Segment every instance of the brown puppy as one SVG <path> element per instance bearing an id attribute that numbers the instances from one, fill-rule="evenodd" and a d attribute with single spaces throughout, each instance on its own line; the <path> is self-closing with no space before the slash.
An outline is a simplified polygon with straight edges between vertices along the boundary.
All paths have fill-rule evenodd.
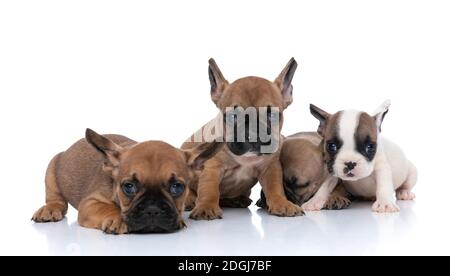
<path id="1" fill-rule="evenodd" d="M 313 206 L 309 206 L 309 201 L 317 192 L 323 183 L 338 181 L 338 179 L 331 176 L 325 165 L 322 150 L 322 144 L 323 138 L 317 133 L 305 133 L 294 134 L 284 140 L 280 156 L 280 160 L 283 168 L 284 187 L 288 199 L 294 203 L 302 207 L 305 211 L 315 210 Z M 339 184 L 334 190 L 323 207 L 326 209 L 340 209 L 347 208 L 351 202 L 343 185 Z M 264 193 L 261 193 L 261 200 L 258 201 L 258 206 L 265 208 L 266 205 Z"/>
<path id="2" fill-rule="evenodd" d="M 187 209 L 193 209 L 190 218 L 195 219 L 212 219 L 221 218 L 222 214 L 221 207 L 228 207 L 247 208 L 251 203 L 250 197 L 251 188 L 259 181 L 267 197 L 268 209 L 271 214 L 282 216 L 294 216 L 303 214 L 301 208 L 287 200 L 283 190 L 281 165 L 279 159 L 281 136 L 279 132 L 283 123 L 283 111 L 292 101 L 292 80 L 298 63 L 292 58 L 274 82 L 257 77 L 246 77 L 229 84 L 212 58 L 209 62 L 209 75 L 211 86 L 211 98 L 220 111 L 216 119 L 206 125 L 181 146 L 184 150 L 195 147 L 196 143 L 208 140 L 207 136 L 219 138 L 225 138 L 226 145 L 216 156 L 205 163 L 204 170 L 197 173 L 197 179 L 191 183 L 189 196 L 187 202 Z M 258 127 L 252 128 L 249 115 L 253 109 L 258 110 L 253 113 L 258 121 Z M 236 110 L 245 110 L 243 120 L 236 119 L 238 114 Z M 270 134 L 271 138 L 269 142 L 262 137 L 263 130 Z M 264 147 L 270 144 L 269 151 Z M 230 115 L 234 120 L 229 121 Z M 222 126 L 223 132 L 219 131 Z"/>
<path id="3" fill-rule="evenodd" d="M 152 232 L 172 232 L 183 227 L 184 223 L 181 216 L 188 191 L 186 187 L 194 174 L 194 170 L 202 167 L 203 163 L 220 149 L 220 143 L 204 143 L 190 150 L 179 150 L 161 141 L 150 141 L 139 143 L 120 135 L 100 135 L 87 128 L 85 138 L 78 141 L 66 151 L 56 155 L 50 163 L 45 177 L 46 189 L 46 204 L 35 213 L 32 219 L 36 222 L 51 222 L 62 220 L 66 213 L 69 203 L 78 210 L 78 222 L 83 227 L 100 229 L 107 233 L 120 234 L 135 232 L 139 233 Z"/>

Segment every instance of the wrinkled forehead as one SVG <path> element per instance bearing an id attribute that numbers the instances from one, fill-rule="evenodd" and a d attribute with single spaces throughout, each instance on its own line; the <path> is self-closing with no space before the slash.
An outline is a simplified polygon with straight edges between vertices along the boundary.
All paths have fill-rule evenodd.
<path id="1" fill-rule="evenodd" d="M 246 77 L 248 78 L 239 79 L 228 86 L 220 102 L 220 107 L 224 112 L 226 107 L 240 106 L 244 108 L 251 107 L 263 107 L 272 106 L 282 108 L 283 105 L 281 93 L 279 89 L 274 83 L 262 78 L 254 77 Z"/>
<path id="2" fill-rule="evenodd" d="M 121 160 L 119 175 L 119 179 L 124 179 L 134 177 L 141 183 L 147 185 L 159 185 L 167 182 L 175 176 L 177 179 L 185 181 L 187 177 L 188 170 L 184 154 L 179 150 L 163 143 L 156 143 L 158 144 L 146 145 L 139 144 L 126 152 L 125 152 Z"/>

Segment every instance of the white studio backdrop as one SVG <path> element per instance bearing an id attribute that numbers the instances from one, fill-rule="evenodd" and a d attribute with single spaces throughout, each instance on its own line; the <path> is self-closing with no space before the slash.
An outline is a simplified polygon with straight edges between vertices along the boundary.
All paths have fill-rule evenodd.
<path id="1" fill-rule="evenodd" d="M 21 235 L 21 224 L 28 225 L 33 211 L 44 203 L 44 172 L 51 158 L 83 136 L 85 128 L 89 127 L 101 133 L 120 133 L 140 141 L 151 139 L 162 140 L 178 146 L 203 124 L 216 115 L 216 109 L 210 98 L 207 65 L 208 58 L 214 57 L 228 81 L 253 74 L 273 80 L 292 56 L 300 63 L 294 79 L 294 102 L 285 112 L 284 134 L 316 130 L 317 122 L 309 113 L 308 104 L 313 103 L 331 112 L 346 108 L 373 110 L 386 99 L 391 99 L 392 105 L 383 127 L 383 134 L 400 144 L 419 169 L 417 197 L 436 209 L 428 215 L 435 220 L 443 220 L 441 232 L 449 230 L 447 199 L 450 189 L 447 175 L 450 152 L 447 140 L 450 135 L 448 123 L 448 96 L 450 89 L 450 3 L 446 1 L 324 1 L 268 1 L 264 0 L 191 1 L 0 1 L 0 108 L 2 156 L 0 160 L 3 186 L 0 213 L 4 223 L 15 222 L 2 230 L 2 255 L 15 250 L 12 241 Z"/>

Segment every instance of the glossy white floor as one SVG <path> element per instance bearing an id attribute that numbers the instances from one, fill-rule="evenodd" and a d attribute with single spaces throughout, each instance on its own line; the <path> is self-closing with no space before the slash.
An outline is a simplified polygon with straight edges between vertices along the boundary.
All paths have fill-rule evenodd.
<path id="1" fill-rule="evenodd" d="M 450 239 L 446 213 L 438 213 L 442 209 L 435 205 L 424 203 L 428 200 L 419 196 L 417 202 L 400 202 L 401 212 L 397 214 L 375 214 L 370 211 L 370 203 L 358 202 L 352 205 L 349 210 L 312 212 L 303 217 L 291 218 L 282 218 L 271 216 L 255 207 L 248 209 L 226 209 L 222 220 L 197 222 L 187 219 L 188 228 L 173 234 L 126 235 L 120 236 L 106 235 L 99 231 L 81 228 L 76 222 L 76 210 L 70 209 L 68 219 L 58 223 L 35 224 L 27 220 L 22 216 L 14 216 L 12 224 L 21 228 L 3 229 L 8 233 L 0 237 L 1 243 L 0 254 L 96 255 L 278 255 L 349 255 L 449 254 Z"/>

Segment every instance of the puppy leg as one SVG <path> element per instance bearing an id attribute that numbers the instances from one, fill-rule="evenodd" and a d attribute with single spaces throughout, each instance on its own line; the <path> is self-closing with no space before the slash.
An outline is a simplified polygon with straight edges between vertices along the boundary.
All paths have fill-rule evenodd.
<path id="1" fill-rule="evenodd" d="M 380 213 L 388 213 L 399 212 L 400 210 L 395 201 L 393 197 L 394 191 L 394 187 L 392 177 L 392 171 L 390 165 L 388 165 L 387 161 L 383 159 L 381 164 L 376 165 L 375 174 L 376 172 L 376 181 L 377 185 L 376 190 L 376 200 L 372 207 L 372 211 Z"/>
<path id="2" fill-rule="evenodd" d="M 338 185 L 331 194 L 327 202 L 324 207 L 324 209 L 333 210 L 339 210 L 348 208 L 351 204 L 351 200 L 349 199 L 349 195 L 346 190 L 344 186 L 342 184 L 338 184 Z"/>
<path id="3" fill-rule="evenodd" d="M 128 232 L 128 228 L 121 215 L 120 208 L 112 201 L 100 195 L 92 195 L 81 202 L 79 208 L 78 221 L 81 227 L 98 229 L 108 234 L 124 234 Z"/>
<path id="4" fill-rule="evenodd" d="M 219 187 L 222 176 L 222 171 L 220 167 L 212 166 L 208 166 L 210 167 L 205 167 L 199 178 L 197 193 L 197 198 L 195 206 L 190 215 L 190 218 L 196 220 L 207 220 L 222 219 L 222 211 L 219 206 L 220 191 Z"/>
<path id="5" fill-rule="evenodd" d="M 418 176 L 417 170 L 415 166 L 411 163 L 409 165 L 409 171 L 407 179 L 404 184 L 397 189 L 396 194 L 396 198 L 399 200 L 413 200 L 415 199 L 415 195 L 412 191 L 413 188 L 416 184 Z"/>
<path id="6" fill-rule="evenodd" d="M 192 211 L 195 207 L 195 202 L 197 198 L 196 192 L 194 190 L 190 189 L 189 190 L 186 200 L 185 205 L 185 211 Z"/>
<path id="7" fill-rule="evenodd" d="M 45 179 L 46 199 L 46 204 L 34 213 L 32 220 L 39 223 L 44 222 L 56 222 L 62 220 L 67 212 L 68 204 L 64 198 L 57 184 L 56 175 L 56 162 L 58 161 L 60 154 L 57 154 L 51 161 L 49 165 L 47 170 Z"/>
<path id="8" fill-rule="evenodd" d="M 250 191 L 249 191 L 243 195 L 240 196 L 235 198 L 221 198 L 220 201 L 220 207 L 229 208 L 246 208 L 251 205 L 252 201 L 249 197 L 250 195 Z"/>
<path id="9" fill-rule="evenodd" d="M 311 199 L 302 205 L 303 210 L 308 211 L 320 211 L 325 205 L 329 199 L 332 192 L 336 186 L 338 182 L 338 179 L 334 177 L 330 176 L 322 183 L 322 184 L 319 189 L 314 195 Z"/>
<path id="10" fill-rule="evenodd" d="M 261 177 L 260 182 L 262 186 L 262 189 L 266 197 L 266 201 L 268 208 L 269 213 L 273 215 L 282 216 L 291 216 L 304 215 L 303 211 L 301 207 L 291 202 L 287 199 L 284 191 L 282 173 L 282 169 L 281 165 L 279 161 L 274 161 Z"/>

